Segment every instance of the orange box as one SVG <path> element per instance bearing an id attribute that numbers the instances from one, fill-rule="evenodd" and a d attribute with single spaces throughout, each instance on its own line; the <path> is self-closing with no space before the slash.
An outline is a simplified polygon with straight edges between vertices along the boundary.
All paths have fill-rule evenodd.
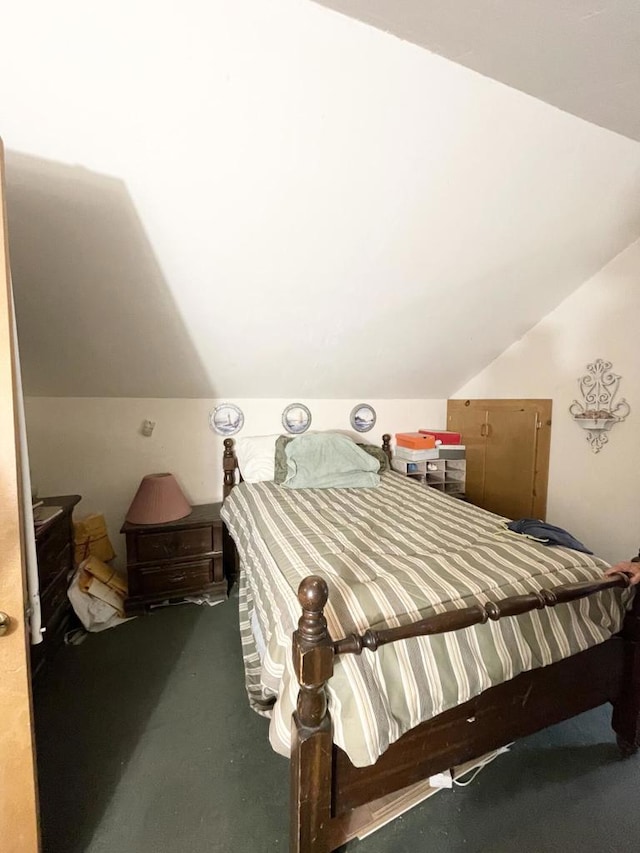
<path id="1" fill-rule="evenodd" d="M 410 433 L 396 433 L 396 442 L 399 446 L 415 450 L 427 450 L 435 448 L 435 436 L 427 434 L 422 434 L 418 432 Z"/>

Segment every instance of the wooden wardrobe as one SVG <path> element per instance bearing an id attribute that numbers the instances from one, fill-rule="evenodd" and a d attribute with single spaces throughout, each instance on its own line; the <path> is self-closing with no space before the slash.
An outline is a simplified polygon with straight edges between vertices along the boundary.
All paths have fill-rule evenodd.
<path id="1" fill-rule="evenodd" d="M 472 503 L 503 516 L 514 519 L 529 517 L 545 519 L 547 495 L 552 401 L 544 399 L 493 399 L 461 400 L 453 399 L 448 401 L 447 428 L 461 433 L 466 449 L 466 495 Z"/>

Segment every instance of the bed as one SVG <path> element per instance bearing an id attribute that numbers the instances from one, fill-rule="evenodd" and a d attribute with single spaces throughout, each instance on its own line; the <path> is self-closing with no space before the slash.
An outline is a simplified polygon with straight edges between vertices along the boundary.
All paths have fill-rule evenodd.
<path id="1" fill-rule="evenodd" d="M 343 844 L 353 812 L 367 803 L 552 724 L 606 702 L 614 704 L 613 725 L 624 755 L 632 754 L 640 743 L 640 670 L 637 642 L 640 631 L 640 610 L 624 576 L 602 578 L 603 561 L 563 548 L 548 548 L 507 531 L 503 519 L 408 481 L 396 473 L 384 473 L 377 489 L 286 490 L 269 482 L 235 488 L 239 477 L 233 439 L 226 439 L 224 456 L 225 500 L 223 515 L 239 556 L 241 629 L 248 693 L 254 709 L 271 717 L 270 738 L 275 750 L 291 756 L 291 850 L 300 853 L 327 853 Z M 389 453 L 389 436 L 383 436 L 383 448 Z"/>

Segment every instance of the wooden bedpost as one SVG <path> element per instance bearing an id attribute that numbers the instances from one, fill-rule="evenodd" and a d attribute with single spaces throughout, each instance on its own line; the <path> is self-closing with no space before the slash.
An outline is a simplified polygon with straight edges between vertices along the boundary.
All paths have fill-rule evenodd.
<path id="1" fill-rule="evenodd" d="M 626 614 L 622 633 L 625 643 L 625 674 L 623 691 L 618 701 L 614 704 L 612 726 L 617 736 L 617 744 L 624 758 L 636 753 L 640 747 L 640 588 L 636 587 L 632 608 Z M 640 553 L 634 561 L 640 563 Z"/>
<path id="2" fill-rule="evenodd" d="M 234 438 L 224 438 L 223 465 L 223 499 L 227 498 L 236 484 L 237 459 L 234 448 Z M 234 542 L 225 524 L 223 528 L 223 562 L 225 575 L 229 582 L 230 588 L 239 576 L 239 555 Z"/>
<path id="3" fill-rule="evenodd" d="M 224 474 L 223 485 L 223 498 L 227 497 L 236 483 L 236 476 L 237 460 L 234 449 L 234 439 L 230 438 L 224 438 L 223 469 Z"/>
<path id="4" fill-rule="evenodd" d="M 382 437 L 383 444 L 382 445 L 382 449 L 386 454 L 390 464 L 392 457 L 392 452 L 390 443 L 391 441 L 391 435 L 386 433 Z"/>
<path id="5" fill-rule="evenodd" d="M 334 652 L 323 611 L 328 598 L 328 589 L 324 580 L 316 576 L 304 578 L 299 587 L 298 596 L 303 612 L 293 639 L 293 660 L 295 672 L 300 686 L 296 708 L 292 720 L 292 741 L 290 806 L 291 818 L 290 853 L 329 853 L 329 823 L 331 815 L 332 727 L 327 707 L 326 682 L 332 676 Z"/>

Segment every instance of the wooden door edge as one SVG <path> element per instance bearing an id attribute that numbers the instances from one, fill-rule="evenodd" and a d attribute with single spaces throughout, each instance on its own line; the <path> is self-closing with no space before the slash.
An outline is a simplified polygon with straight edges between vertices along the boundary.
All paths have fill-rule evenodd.
<path id="1" fill-rule="evenodd" d="M 533 516 L 542 520 L 546 520 L 548 493 L 548 486 L 550 470 L 550 454 L 553 401 L 549 400 L 541 402 L 539 417 L 542 424 L 538 430 L 535 469 L 534 485 L 535 497 L 533 504 Z"/>
<path id="2" fill-rule="evenodd" d="M 10 752 L 3 756 L 3 775 L 6 782 L 0 786 L 0 797 L 4 798 L 12 791 L 12 800 L 0 801 L 0 827 L 3 851 L 7 853 L 37 853 L 40 849 L 39 814 L 30 665 L 30 641 L 25 603 L 26 597 L 25 547 L 23 530 L 22 485 L 17 408 L 15 404 L 17 387 L 12 297 L 5 188 L 4 146 L 0 138 L 0 275 L 5 277 L 0 285 L 0 339 L 4 341 L 4 351 L 10 353 L 1 375 L 3 403 L 2 427 L 3 438 L 13 433 L 13 449 L 9 438 L 3 466 L 3 490 L 0 498 L 9 510 L 3 514 L 6 527 L 6 537 L 3 567 L 8 584 L 2 590 L 0 609 L 7 610 L 12 621 L 10 633 L 0 638 L 7 659 L 11 659 L 10 679 L 5 679 L 6 700 L 18 703 L 12 715 L 14 726 L 10 733 Z M 11 585 L 13 594 L 7 590 Z"/>

